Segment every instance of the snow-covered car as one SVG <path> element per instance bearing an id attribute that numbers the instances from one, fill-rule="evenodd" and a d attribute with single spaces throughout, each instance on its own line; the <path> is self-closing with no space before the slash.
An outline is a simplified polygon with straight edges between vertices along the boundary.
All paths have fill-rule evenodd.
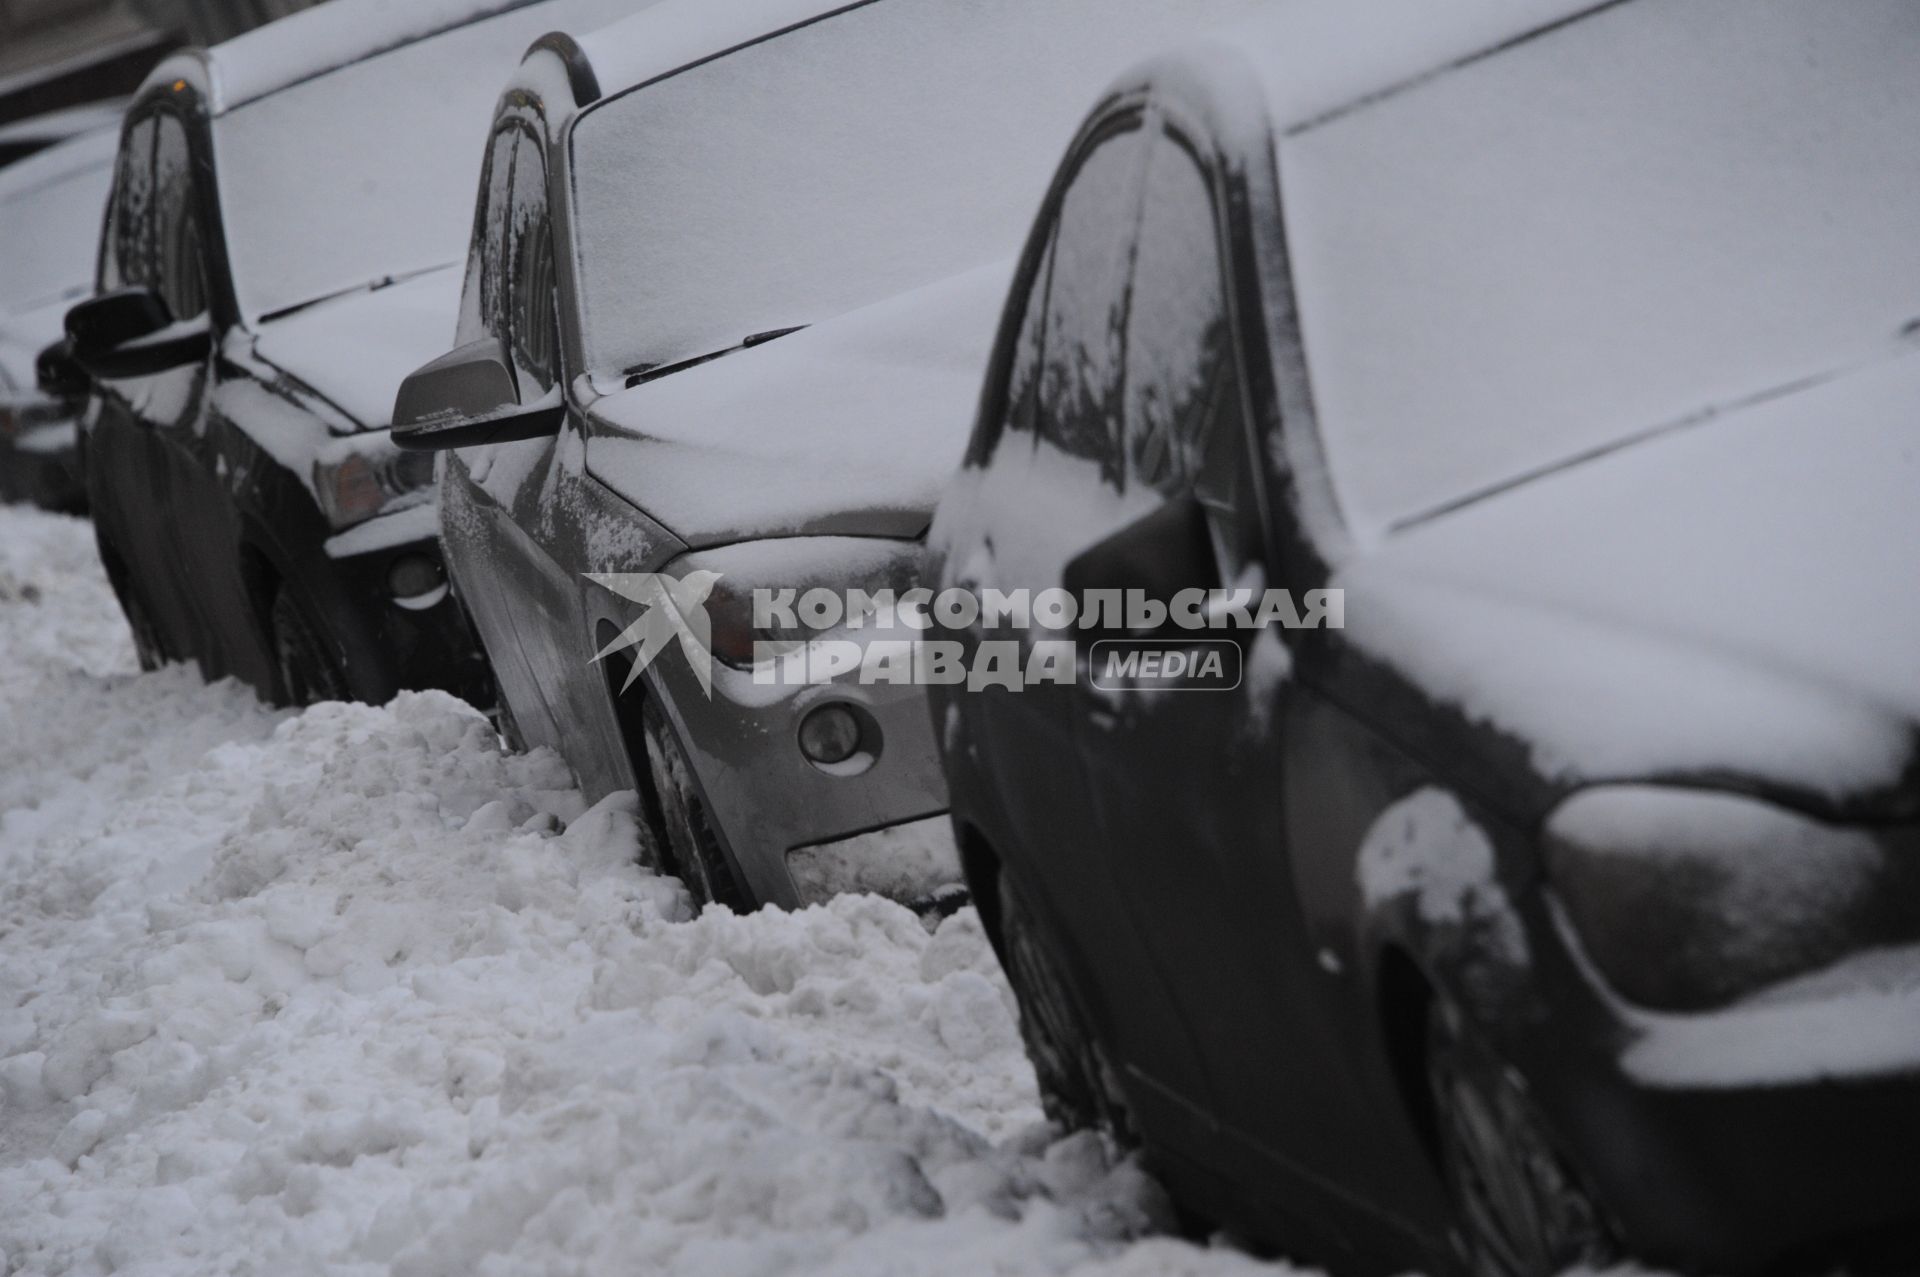
<path id="1" fill-rule="evenodd" d="M 403 447 L 460 448 L 444 466 L 442 502 L 449 567 L 493 661 L 504 702 L 524 741 L 562 752 L 591 793 L 639 790 L 660 858 L 702 898 L 739 905 L 803 903 L 851 886 L 927 901 L 958 881 L 922 689 L 855 681 L 773 685 L 756 654 L 755 589 L 910 589 L 933 502 L 959 458 L 1011 261 L 1058 149 L 1084 104 L 1114 70 L 1195 26 L 1251 10 L 1251 0 L 963 0 L 934 4 L 778 0 L 729 8 L 675 0 L 583 39 L 551 38 L 532 51 L 496 115 L 455 351 L 409 380 L 394 415 Z M 595 661 L 646 620 L 642 594 L 587 579 L 588 573 L 709 583 L 710 663 L 670 644 L 628 692 L 633 652 Z M 799 636 L 862 643 L 878 632 L 840 626 Z"/>
<path id="2" fill-rule="evenodd" d="M 1909 1272 L 1920 1248 L 1920 699 L 1920 250 L 1910 211 L 1920 206 L 1920 11 L 1903 2 L 1342 4 L 1299 3 L 1146 64 L 1116 84 L 1069 151 L 1016 273 L 965 467 L 935 515 L 929 571 L 943 588 L 1166 590 L 1343 590 L 1343 625 L 1212 628 L 1201 637 L 1144 604 L 1108 637 L 1171 649 L 1222 636 L 1243 661 L 1238 686 L 1178 685 L 1109 664 L 1085 641 L 1077 685 L 933 692 L 966 877 L 1020 1000 L 1030 1051 L 1055 1115 L 1141 1140 L 1171 1189 L 1197 1213 L 1326 1264 L 1535 1277 L 1622 1250 L 1693 1272 Z"/>
<path id="3" fill-rule="evenodd" d="M 123 99 L 108 99 L 71 106 L 0 126 L 0 170 L 47 149 L 103 129 L 111 129 L 118 124 L 126 104 Z"/>
<path id="4" fill-rule="evenodd" d="M 447 585 L 438 546 L 430 464 L 392 448 L 385 428 L 396 385 L 453 330 L 468 223 L 456 203 L 471 199 L 486 111 L 529 41 L 558 23 L 605 20 L 632 9 L 634 0 L 455 0 L 423 6 L 336 0 L 214 47 L 171 56 L 151 73 L 128 112 L 99 260 L 98 294 L 66 317 L 72 355 L 96 382 L 85 442 L 87 480 L 103 558 L 147 662 L 194 659 L 210 677 L 234 675 L 275 700 L 386 699 L 402 688 L 446 688 L 484 704 L 490 696 L 483 655 Z"/>
<path id="5" fill-rule="evenodd" d="M 77 451 L 77 419 L 85 400 L 85 379 L 50 374 L 48 387 L 41 387 L 42 354 L 64 339 L 62 320 L 69 305 L 90 291 L 101 224 L 117 146 L 117 131 L 109 127 L 53 146 L 0 172 L 0 500 L 31 501 L 57 511 L 80 512 L 86 507 Z"/>

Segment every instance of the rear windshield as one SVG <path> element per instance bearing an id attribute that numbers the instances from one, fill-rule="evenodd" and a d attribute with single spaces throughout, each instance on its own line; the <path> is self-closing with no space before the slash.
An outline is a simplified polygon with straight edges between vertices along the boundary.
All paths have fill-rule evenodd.
<path id="1" fill-rule="evenodd" d="M 1920 6 L 1906 0 L 1641 1 L 1614 7 L 1321 124 L 1282 142 L 1280 164 L 1290 258 L 1316 410 L 1340 498 L 1360 526 L 1390 525 L 1665 424 L 1873 357 L 1920 313 Z"/>
<path id="2" fill-rule="evenodd" d="M 1229 21 L 1259 7 L 1258 0 L 874 0 L 611 99 L 582 115 L 572 133 L 576 261 L 590 370 L 632 372 L 730 348 L 751 334 L 811 323 L 1008 256 L 1019 248 L 1066 144 L 1104 86 L 1133 62 L 1213 22 Z"/>

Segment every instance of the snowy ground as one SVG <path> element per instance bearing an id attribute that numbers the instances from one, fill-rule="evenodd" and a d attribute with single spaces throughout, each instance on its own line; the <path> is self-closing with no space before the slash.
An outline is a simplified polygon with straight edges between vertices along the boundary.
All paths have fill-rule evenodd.
<path id="1" fill-rule="evenodd" d="M 634 866 L 635 822 L 618 801 L 587 810 L 555 757 L 503 755 L 481 717 L 443 695 L 405 696 L 384 709 L 328 705 L 297 715 L 266 710 L 238 685 L 207 686 L 185 668 L 140 675 L 84 523 L 0 507 L 0 1273 L 701 1274 L 1277 1274 L 1241 1255 L 1144 1235 L 1155 1212 L 1152 1186 L 1085 1139 L 1049 1143 L 1002 980 L 970 910 L 928 935 L 909 912 L 872 897 L 793 914 L 689 916 L 679 887 Z"/>

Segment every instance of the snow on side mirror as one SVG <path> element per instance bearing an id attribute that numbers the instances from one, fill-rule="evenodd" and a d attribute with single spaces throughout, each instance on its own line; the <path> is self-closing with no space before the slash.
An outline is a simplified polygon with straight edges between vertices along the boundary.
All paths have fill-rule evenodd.
<path id="1" fill-rule="evenodd" d="M 504 346 L 498 338 L 490 336 L 466 344 L 416 370 L 403 381 L 397 394 L 392 421 L 391 439 L 399 448 L 419 451 L 438 450 L 543 437 L 557 432 L 564 416 L 564 404 L 556 389 L 531 406 L 520 403 L 516 377 Z"/>

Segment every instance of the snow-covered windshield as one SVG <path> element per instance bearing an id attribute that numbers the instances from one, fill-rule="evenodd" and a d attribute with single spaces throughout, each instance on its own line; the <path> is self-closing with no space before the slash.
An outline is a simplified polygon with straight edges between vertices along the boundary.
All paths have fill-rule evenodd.
<path id="1" fill-rule="evenodd" d="M 112 153 L 109 149 L 95 156 L 86 156 L 26 190 L 0 192 L 0 244 L 31 247 L 25 251 L 0 251 L 0 313 L 37 309 L 89 291 L 112 170 Z"/>
<path id="2" fill-rule="evenodd" d="M 1204 25 L 1250 13 L 1259 0 L 956 0 L 936 4 L 875 0 L 601 103 L 580 118 L 572 134 L 576 263 L 590 370 L 616 372 L 664 365 L 736 346 L 748 335 L 813 322 L 1006 257 L 1018 249 L 1067 142 L 1104 85 L 1129 64 Z"/>
<path id="3" fill-rule="evenodd" d="M 497 96 L 529 44 L 550 30 L 598 25 L 632 11 L 635 0 L 547 0 L 358 62 L 238 107 L 214 122 L 218 180 L 229 255 L 242 310 L 257 317 L 388 276 L 402 276 L 465 259 L 481 160 Z"/>
<path id="4" fill-rule="evenodd" d="M 1920 8 L 1905 0 L 1778 0 L 1762 6 L 1643 0 L 1602 12 L 1313 127 L 1281 143 L 1280 166 L 1291 266 L 1317 413 L 1341 502 L 1361 527 L 1387 526 L 1664 424 L 1871 357 L 1920 313 L 1920 147 Z"/>

